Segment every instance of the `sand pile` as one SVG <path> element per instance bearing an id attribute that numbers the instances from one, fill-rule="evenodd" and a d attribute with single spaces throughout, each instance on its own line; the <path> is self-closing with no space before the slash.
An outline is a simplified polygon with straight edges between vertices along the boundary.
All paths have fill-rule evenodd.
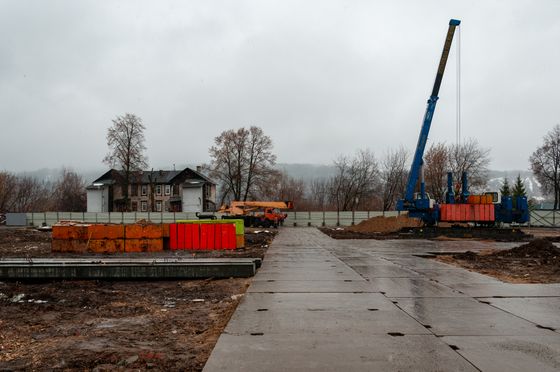
<path id="1" fill-rule="evenodd" d="M 365 233 L 388 233 L 397 232 L 404 228 L 413 228 L 422 226 L 422 221 L 417 218 L 411 218 L 405 215 L 394 217 L 385 217 L 381 216 L 375 217 L 365 220 L 354 226 L 347 228 L 351 231 Z"/>

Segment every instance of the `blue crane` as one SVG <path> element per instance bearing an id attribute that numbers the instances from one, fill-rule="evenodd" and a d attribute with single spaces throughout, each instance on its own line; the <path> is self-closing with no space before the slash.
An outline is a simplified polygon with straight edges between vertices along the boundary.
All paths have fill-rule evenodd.
<path id="1" fill-rule="evenodd" d="M 442 81 L 449 53 L 456 27 L 460 25 L 460 20 L 451 19 L 439 64 L 432 92 L 427 102 L 427 106 L 413 160 L 408 177 L 404 199 L 398 200 L 395 208 L 399 211 L 408 211 L 410 216 L 420 218 L 426 223 L 431 225 L 436 223 L 439 217 L 439 212 L 438 205 L 431 199 L 427 195 L 425 191 L 425 184 L 422 170 L 423 164 L 423 157 L 430 128 L 436 106 L 439 91 Z M 420 192 L 415 195 L 415 189 L 420 176 Z"/>

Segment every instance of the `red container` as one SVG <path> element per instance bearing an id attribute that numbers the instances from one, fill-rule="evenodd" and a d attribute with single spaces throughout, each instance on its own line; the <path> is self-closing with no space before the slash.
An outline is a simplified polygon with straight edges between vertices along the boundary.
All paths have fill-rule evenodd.
<path id="1" fill-rule="evenodd" d="M 225 249 L 234 249 L 236 248 L 236 244 L 235 225 L 233 224 L 225 224 L 223 225 L 222 226 L 222 248 Z"/>
<path id="2" fill-rule="evenodd" d="M 185 224 L 177 224 L 177 249 L 185 249 Z"/>
<path id="3" fill-rule="evenodd" d="M 185 249 L 191 250 L 192 248 L 193 250 L 193 243 L 194 225 L 192 224 L 186 224 L 185 227 Z"/>
<path id="4" fill-rule="evenodd" d="M 214 249 L 220 250 L 223 249 L 222 234 L 223 225 L 219 224 L 215 224 L 214 227 Z"/>
<path id="5" fill-rule="evenodd" d="M 177 240 L 177 224 L 170 224 L 169 227 L 169 246 L 171 250 L 176 250 L 178 249 Z"/>
<path id="6" fill-rule="evenodd" d="M 196 250 L 200 249 L 200 226 L 197 224 L 192 224 L 191 227 L 192 247 L 192 249 Z"/>

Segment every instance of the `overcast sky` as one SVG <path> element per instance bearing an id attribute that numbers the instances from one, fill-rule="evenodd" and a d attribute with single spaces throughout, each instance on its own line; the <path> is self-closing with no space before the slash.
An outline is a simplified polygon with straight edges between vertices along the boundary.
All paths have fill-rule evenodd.
<path id="1" fill-rule="evenodd" d="M 528 169 L 528 158 L 548 131 L 560 121 L 560 0 L 543 1 L 286 1 L 19 1 L 0 0 L 0 170 L 20 171 L 67 166 L 79 169 L 103 169 L 102 159 L 107 151 L 105 134 L 113 118 L 128 112 L 141 116 L 146 126 L 146 143 L 150 166 L 172 168 L 173 164 L 208 162 L 208 149 L 217 135 L 226 129 L 258 125 L 272 138 L 278 162 L 328 164 L 340 154 L 353 154 L 358 149 L 371 148 L 379 158 L 389 149 L 402 145 L 413 153 L 450 18 L 461 19 L 462 138 L 475 137 L 483 147 L 491 148 L 492 169 Z M 456 105 L 456 50 L 453 46 L 428 142 L 455 142 Z"/>

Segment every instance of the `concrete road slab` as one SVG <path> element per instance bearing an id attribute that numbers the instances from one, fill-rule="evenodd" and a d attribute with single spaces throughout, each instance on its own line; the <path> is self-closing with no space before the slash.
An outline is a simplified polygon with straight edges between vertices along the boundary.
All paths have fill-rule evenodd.
<path id="1" fill-rule="evenodd" d="M 366 278 L 410 278 L 419 277 L 418 273 L 409 269 L 404 268 L 400 266 L 392 264 L 382 264 L 384 265 L 364 266 L 352 265 L 352 269 L 361 275 Z"/>
<path id="2" fill-rule="evenodd" d="M 432 269 L 414 269 L 415 272 L 421 275 L 434 280 L 442 284 L 446 285 L 470 283 L 502 283 L 501 281 L 493 277 L 473 272 L 460 268 L 445 268 L 440 270 Z"/>
<path id="3" fill-rule="evenodd" d="M 262 280 L 296 280 L 300 281 L 313 280 L 353 280 L 360 281 L 364 279 L 357 273 L 349 270 L 347 271 L 337 271 L 333 270 L 327 271 L 324 270 L 320 271 L 298 270 L 288 270 L 284 271 L 278 271 L 274 272 L 272 271 L 260 272 L 258 276 L 254 278 L 255 281 Z"/>
<path id="4" fill-rule="evenodd" d="M 542 326 L 552 328 L 556 330 L 560 330 L 560 297 L 528 297 L 526 298 L 480 298 L 481 301 L 487 301 L 493 306 L 530 321 Z"/>
<path id="5" fill-rule="evenodd" d="M 554 297 L 560 297 L 560 284 L 519 284 L 501 283 L 469 283 L 453 284 L 449 286 L 471 297 Z"/>
<path id="6" fill-rule="evenodd" d="M 278 310 L 272 307 L 266 311 L 261 311 L 266 308 L 248 311 L 241 308 L 236 311 L 230 320 L 224 332 L 237 335 L 261 333 L 266 335 L 273 334 L 290 334 L 294 335 L 309 334 L 322 334 L 326 337 L 335 337 L 344 332 L 356 335 L 362 334 L 369 335 L 386 335 L 390 333 L 396 333 L 408 335 L 415 334 L 431 334 L 427 329 L 396 307 L 390 310 L 378 310 L 370 311 L 366 309 L 358 310 L 329 311 L 319 307 L 315 308 L 311 307 L 305 310 Z"/>
<path id="7" fill-rule="evenodd" d="M 383 335 L 355 335 L 351 333 L 342 333 L 328 337 L 308 334 L 298 335 L 267 335 L 259 336 L 243 335 L 239 336 L 222 334 L 213 352 L 204 369 L 205 372 L 224 371 L 266 371 L 270 372 L 283 371 L 305 372 L 310 371 L 334 372 L 347 371 L 477 371 L 467 361 L 436 337 L 425 335 L 413 335 L 398 337 Z"/>
<path id="8" fill-rule="evenodd" d="M 368 281 L 372 291 L 385 293 L 389 297 L 453 297 L 464 296 L 458 292 L 450 288 L 424 278 L 418 277 L 408 278 L 410 277 L 380 277 L 378 278 L 372 278 Z"/>
<path id="9" fill-rule="evenodd" d="M 468 297 L 460 298 L 395 298 L 397 306 L 424 325 L 429 325 L 432 332 L 438 335 L 477 335 L 481 336 L 504 335 L 545 335 L 551 331 L 538 328 L 535 324 L 493 307 Z"/>
<path id="10" fill-rule="evenodd" d="M 560 370 L 560 335 L 549 335 L 540 337 L 520 336 L 482 336 L 453 336 L 440 338 L 446 343 L 453 346 L 464 357 L 482 371 L 489 372 L 525 372 L 529 371 L 550 372 Z"/>
<path id="11" fill-rule="evenodd" d="M 364 292 L 379 292 L 366 284 L 366 281 L 346 281 L 342 280 L 308 281 L 284 280 L 282 281 L 254 281 L 247 292 L 251 293 L 256 292 L 281 292 L 304 293 L 317 293 L 326 292 L 341 293 Z"/>
<path id="12" fill-rule="evenodd" d="M 382 310 L 395 310 L 397 308 L 390 300 L 380 293 L 275 293 L 271 294 L 267 293 L 247 293 L 238 308 L 245 311 L 256 311 L 260 309 L 275 310 L 311 310 L 334 311 L 359 311 L 371 309 Z"/>

